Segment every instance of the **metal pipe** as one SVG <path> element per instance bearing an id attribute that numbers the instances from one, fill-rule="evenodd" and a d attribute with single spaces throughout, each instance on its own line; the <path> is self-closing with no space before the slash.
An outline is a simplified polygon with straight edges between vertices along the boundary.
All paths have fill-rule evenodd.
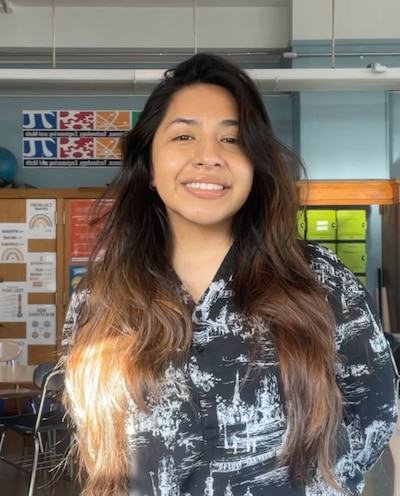
<path id="1" fill-rule="evenodd" d="M 55 0 L 52 0 L 51 6 L 52 10 L 52 16 L 51 14 L 52 24 L 52 67 L 56 69 L 56 45 L 55 24 Z"/>
<path id="2" fill-rule="evenodd" d="M 343 52 L 339 53 L 335 52 L 335 57 L 341 57 L 350 56 L 354 57 L 357 56 L 361 57 L 368 56 L 400 56 L 400 52 Z M 293 52 L 283 52 L 282 56 L 285 58 L 291 58 L 291 59 L 303 57 L 332 57 L 332 53 L 328 52 L 308 52 L 304 53 L 295 51 Z"/>
<path id="3" fill-rule="evenodd" d="M 197 31 L 196 12 L 196 0 L 193 0 L 192 3 L 192 21 L 193 41 L 193 50 L 194 54 L 197 54 L 198 49 L 197 48 Z"/>
<path id="4" fill-rule="evenodd" d="M 335 66 L 335 0 L 332 0 L 332 20 L 331 18 L 332 24 L 331 44 L 331 65 L 333 69 Z"/>

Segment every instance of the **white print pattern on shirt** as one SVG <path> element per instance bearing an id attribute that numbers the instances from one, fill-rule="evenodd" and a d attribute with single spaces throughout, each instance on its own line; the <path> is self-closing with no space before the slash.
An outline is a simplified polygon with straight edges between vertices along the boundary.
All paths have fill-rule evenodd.
<path id="1" fill-rule="evenodd" d="M 157 401 L 149 397 L 149 414 L 140 412 L 131 401 L 126 423 L 132 462 L 129 496 L 264 496 L 268 494 L 280 496 L 345 496 L 325 483 L 318 469 L 309 486 L 289 486 L 287 468 L 276 465 L 276 458 L 282 447 L 287 428 L 276 354 L 264 323 L 256 319 L 247 319 L 235 309 L 232 288 L 231 264 L 227 258 L 192 314 L 194 327 L 192 352 L 183 370 L 169 366 L 161 385 L 162 393 Z M 353 274 L 344 267 L 333 253 L 317 245 L 309 245 L 310 265 L 317 280 L 327 289 L 327 297 L 336 315 L 335 347 L 344 359 L 336 364 L 335 373 L 343 395 L 346 414 L 343 435 L 346 441 L 336 462 L 335 471 L 338 481 L 346 490 L 346 496 L 360 496 L 363 486 L 362 473 L 369 469 L 382 452 L 392 432 L 397 408 L 387 342 L 366 297 L 365 290 Z M 246 339 L 256 335 L 260 339 L 259 346 L 263 351 L 255 366 L 257 373 L 252 381 L 241 384 L 248 362 Z M 71 342 L 80 306 L 88 295 L 82 292 L 73 296 L 67 315 L 63 335 L 64 346 Z"/>

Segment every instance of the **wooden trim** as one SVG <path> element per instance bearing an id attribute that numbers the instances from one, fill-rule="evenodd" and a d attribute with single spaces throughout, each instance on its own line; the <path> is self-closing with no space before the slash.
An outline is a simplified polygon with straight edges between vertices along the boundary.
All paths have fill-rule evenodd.
<path id="1" fill-rule="evenodd" d="M 396 203 L 400 202 L 400 178 L 393 179 L 338 180 L 319 180 L 299 181 L 300 197 L 300 203 L 310 205 L 370 205 L 374 204 L 381 205 Z M 96 198 L 105 190 L 101 187 L 84 187 L 82 188 L 6 188 L 0 189 L 0 198 L 61 198 L 65 199 Z"/>
<path id="2" fill-rule="evenodd" d="M 400 201 L 400 178 L 394 178 L 389 180 L 392 190 L 392 199 L 393 199 L 392 203 L 399 203 Z"/>
<path id="3" fill-rule="evenodd" d="M 94 188 L 85 187 L 83 188 L 4 188 L 0 189 L 0 199 L 5 198 L 16 198 L 20 199 L 37 198 L 72 198 L 76 199 L 83 198 L 95 198 L 101 194 L 105 189 L 101 187 L 92 187 Z"/>
<path id="4" fill-rule="evenodd" d="M 299 182 L 301 204 L 312 205 L 370 205 L 375 204 L 379 205 L 395 203 L 399 201 L 399 185 L 398 180 L 377 180 L 311 180 L 307 182 Z"/>

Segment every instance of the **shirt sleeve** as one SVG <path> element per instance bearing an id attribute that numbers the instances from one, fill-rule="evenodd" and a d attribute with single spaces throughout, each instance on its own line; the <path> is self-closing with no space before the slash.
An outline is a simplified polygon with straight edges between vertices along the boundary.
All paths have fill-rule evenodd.
<path id="1" fill-rule="evenodd" d="M 336 367 L 337 382 L 342 393 L 344 406 L 344 420 L 354 461 L 362 472 L 367 472 L 378 459 L 387 445 L 395 426 L 398 407 L 397 399 L 398 389 L 398 380 L 389 344 L 384 335 L 372 298 L 358 279 L 332 252 L 322 252 L 318 265 L 320 278 L 328 290 L 328 298 L 335 313 L 336 323 L 335 343 L 339 358 Z"/>
<path id="2" fill-rule="evenodd" d="M 78 319 L 87 298 L 87 291 L 79 291 L 72 294 L 67 310 L 61 335 L 61 352 L 64 356 L 73 342 L 74 335 L 78 327 Z"/>

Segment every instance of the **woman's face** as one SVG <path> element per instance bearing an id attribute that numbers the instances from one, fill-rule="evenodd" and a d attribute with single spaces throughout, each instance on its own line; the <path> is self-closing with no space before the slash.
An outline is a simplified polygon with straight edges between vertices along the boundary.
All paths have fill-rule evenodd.
<path id="1" fill-rule="evenodd" d="M 152 146 L 153 185 L 164 203 L 172 230 L 177 227 L 188 223 L 192 225 L 216 227 L 229 230 L 234 214 L 242 207 L 250 192 L 253 179 L 253 166 L 243 152 L 238 141 L 238 110 L 235 100 L 227 90 L 216 85 L 196 83 L 178 91 L 173 95 L 166 112 L 155 134 Z"/>

